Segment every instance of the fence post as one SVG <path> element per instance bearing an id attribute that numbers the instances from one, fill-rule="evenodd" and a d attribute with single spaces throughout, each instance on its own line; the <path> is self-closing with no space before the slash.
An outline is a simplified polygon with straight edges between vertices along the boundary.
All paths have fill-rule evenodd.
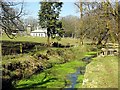
<path id="1" fill-rule="evenodd" d="M 23 52 L 22 47 L 22 43 L 20 43 L 20 53 L 22 53 Z"/>

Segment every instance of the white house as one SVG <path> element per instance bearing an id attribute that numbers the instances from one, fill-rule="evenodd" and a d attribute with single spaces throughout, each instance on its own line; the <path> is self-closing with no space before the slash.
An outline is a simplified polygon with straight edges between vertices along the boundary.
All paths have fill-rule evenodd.
<path id="1" fill-rule="evenodd" d="M 47 29 L 45 28 L 37 27 L 37 30 L 31 31 L 30 35 L 33 36 L 46 37 L 47 35 Z"/>

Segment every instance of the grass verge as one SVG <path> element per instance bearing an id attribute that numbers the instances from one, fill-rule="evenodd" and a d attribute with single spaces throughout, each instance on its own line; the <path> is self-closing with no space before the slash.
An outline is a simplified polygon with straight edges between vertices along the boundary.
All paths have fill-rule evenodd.
<path id="1" fill-rule="evenodd" d="M 118 88 L 118 57 L 116 56 L 107 56 L 105 57 L 100 57 L 94 58 L 92 62 L 88 65 L 87 64 L 86 71 L 86 72 L 84 76 L 84 79 L 82 87 L 85 88 Z"/>

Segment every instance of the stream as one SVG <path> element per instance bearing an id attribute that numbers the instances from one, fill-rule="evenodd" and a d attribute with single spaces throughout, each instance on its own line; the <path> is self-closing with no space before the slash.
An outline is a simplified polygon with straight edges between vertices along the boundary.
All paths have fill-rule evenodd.
<path id="1" fill-rule="evenodd" d="M 77 85 L 77 81 L 78 75 L 82 74 L 80 72 L 80 68 L 77 68 L 76 72 L 68 75 L 68 79 L 70 80 L 71 84 L 69 87 L 70 88 L 75 88 L 76 83 Z"/>
<path id="2" fill-rule="evenodd" d="M 72 89 L 76 87 L 75 86 L 77 83 L 78 75 L 84 75 L 86 66 L 82 66 L 84 67 L 79 67 L 77 68 L 75 73 L 68 74 L 68 76 L 67 76 L 71 83 L 68 87 L 70 87 L 64 90 L 74 90 Z M 87 56 L 82 59 L 82 61 L 86 62 L 87 64 L 90 63 L 92 58 L 96 57 L 96 55 L 92 55 L 94 56 L 88 56 L 90 57 Z"/>

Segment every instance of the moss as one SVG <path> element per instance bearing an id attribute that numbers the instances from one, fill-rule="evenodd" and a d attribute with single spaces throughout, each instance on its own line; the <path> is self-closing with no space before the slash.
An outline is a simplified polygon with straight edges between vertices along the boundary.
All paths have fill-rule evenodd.
<path id="1" fill-rule="evenodd" d="M 55 65 L 55 66 L 49 69 L 48 69 L 41 73 L 37 75 L 34 75 L 28 79 L 21 80 L 18 82 L 16 87 L 19 88 L 23 88 L 27 87 L 28 89 L 31 85 L 38 84 L 34 87 L 43 87 L 52 88 L 50 87 L 55 88 L 61 88 L 66 86 L 64 85 L 69 83 L 69 81 L 68 81 L 66 76 L 70 73 L 74 73 L 75 72 L 77 67 L 85 65 L 83 64 L 85 63 L 76 60 L 74 61 L 73 61 L 63 64 L 59 65 Z M 22 86 L 23 85 L 25 86 Z M 26 86 L 27 85 L 29 86 Z"/>
<path id="2" fill-rule="evenodd" d="M 77 85 L 76 83 L 75 88 L 82 88 L 83 78 L 84 80 L 84 75 L 79 75 L 77 79 Z"/>

